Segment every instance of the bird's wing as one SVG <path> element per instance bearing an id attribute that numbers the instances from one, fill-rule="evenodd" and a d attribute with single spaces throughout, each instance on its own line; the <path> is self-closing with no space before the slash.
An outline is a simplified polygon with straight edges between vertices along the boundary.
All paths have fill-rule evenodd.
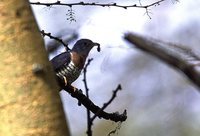
<path id="1" fill-rule="evenodd" d="M 64 64 L 67 65 L 69 64 L 71 60 L 71 56 L 69 52 L 65 52 L 63 53 L 62 53 L 58 55 L 51 60 L 51 62 L 53 66 L 53 68 L 55 71 L 63 66 Z"/>

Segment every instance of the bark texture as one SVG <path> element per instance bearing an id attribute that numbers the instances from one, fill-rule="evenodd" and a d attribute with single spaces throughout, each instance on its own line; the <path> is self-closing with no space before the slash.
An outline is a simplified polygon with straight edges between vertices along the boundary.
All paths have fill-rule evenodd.
<path id="1" fill-rule="evenodd" d="M 59 94 L 57 85 L 53 73 L 44 45 L 43 41 L 36 24 L 29 5 L 28 0 L 1 0 L 0 3 L 0 136 L 27 136 L 31 135 L 40 136 L 69 136 L 69 131 L 65 119 Z"/>

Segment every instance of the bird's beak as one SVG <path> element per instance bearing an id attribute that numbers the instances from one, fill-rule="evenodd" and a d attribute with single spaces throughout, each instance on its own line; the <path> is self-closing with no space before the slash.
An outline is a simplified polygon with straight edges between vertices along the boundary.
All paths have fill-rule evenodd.
<path id="1" fill-rule="evenodd" d="M 97 46 L 97 50 L 99 53 L 101 49 L 100 48 L 100 44 L 98 43 L 94 43 L 93 47 L 94 46 Z"/>

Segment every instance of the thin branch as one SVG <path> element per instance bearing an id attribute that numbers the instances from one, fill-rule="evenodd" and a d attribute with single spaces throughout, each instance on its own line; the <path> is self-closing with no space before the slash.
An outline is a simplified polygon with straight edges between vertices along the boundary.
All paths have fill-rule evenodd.
<path id="1" fill-rule="evenodd" d="M 94 120 L 107 106 L 111 104 L 111 103 L 117 95 L 117 92 L 122 89 L 120 84 L 119 86 L 118 84 L 118 86 L 113 92 L 113 94 L 109 101 L 106 103 L 104 103 L 103 107 L 98 110 L 91 119 L 90 112 L 89 108 L 88 110 L 87 108 L 87 121 L 88 125 L 87 134 L 88 136 L 92 136 L 92 125 Z M 88 88 L 86 75 L 87 73 L 87 69 L 93 59 L 92 57 L 90 60 L 89 58 L 84 68 L 83 69 L 83 75 L 84 73 L 83 78 L 84 76 L 83 80 L 86 92 L 86 97 L 89 98 L 89 88 Z"/>
<path id="2" fill-rule="evenodd" d="M 111 104 L 111 103 L 114 99 L 115 97 L 116 99 L 117 93 L 118 91 L 122 89 L 120 83 L 115 90 L 113 92 L 112 96 L 108 102 L 103 104 L 103 107 L 98 110 L 100 111 L 96 111 L 98 112 L 92 117 L 90 121 L 93 122 L 96 117 L 97 117 L 100 112 L 101 114 L 101 110 L 102 112 L 106 107 L 107 109 L 107 106 Z"/>
<path id="3" fill-rule="evenodd" d="M 87 83 L 86 77 L 87 69 L 91 62 L 92 60 L 93 62 L 93 58 L 92 58 L 88 59 L 88 60 L 84 68 L 83 69 L 83 80 L 86 92 L 86 96 L 89 97 L 89 92 L 88 94 L 89 90 Z"/>
<path id="4" fill-rule="evenodd" d="M 178 45 L 171 44 L 153 39 L 140 36 L 136 34 L 130 33 L 129 33 L 125 35 L 125 39 L 129 41 L 129 42 L 133 44 L 140 49 L 160 59 L 166 63 L 170 65 L 183 72 L 200 90 L 200 57 L 198 56 L 193 52 L 185 47 L 182 47 Z"/>
<path id="5" fill-rule="evenodd" d="M 64 80 L 63 80 L 59 78 L 57 78 L 57 81 L 60 87 L 60 90 L 63 89 L 70 94 L 71 94 L 71 96 L 75 98 L 83 105 L 94 114 L 97 114 L 98 111 L 102 109 L 96 105 L 88 98 L 81 92 L 83 91 L 70 85 L 65 86 L 65 84 Z M 108 113 L 104 111 L 101 111 L 98 115 L 99 118 L 103 118 L 107 120 L 111 120 L 117 122 L 122 122 L 126 120 L 127 118 L 127 113 L 125 109 L 124 112 L 121 114 L 120 114 L 117 112 L 112 113 Z"/>
<path id="6" fill-rule="evenodd" d="M 145 14 L 149 17 L 150 20 L 151 18 L 150 13 L 152 12 L 148 11 L 151 9 L 147 8 L 144 10 L 146 10 Z"/>
<path id="7" fill-rule="evenodd" d="M 60 42 L 54 39 L 55 40 L 53 40 L 49 42 L 48 42 L 46 46 L 48 53 L 52 53 L 53 52 L 57 49 L 59 49 L 57 48 L 61 45 Z M 73 34 L 68 34 L 68 35 L 63 37 L 62 40 L 64 43 L 69 43 L 78 37 L 78 34 L 76 33 L 71 33 Z"/>
<path id="8" fill-rule="evenodd" d="M 41 31 L 40 31 L 44 38 L 46 36 L 50 38 L 51 39 L 53 39 L 59 42 L 64 45 L 67 51 L 71 50 L 68 46 L 68 44 L 65 44 L 62 39 L 60 39 L 57 37 L 51 35 L 51 33 L 47 33 L 43 30 Z"/>
<path id="9" fill-rule="evenodd" d="M 35 5 L 41 5 L 49 7 L 50 6 L 66 6 L 70 7 L 75 6 L 93 6 L 108 7 L 117 7 L 126 9 L 129 8 L 145 8 L 145 9 L 153 6 L 158 5 L 162 2 L 166 0 L 159 0 L 159 1 L 146 5 L 139 5 L 135 4 L 131 5 L 120 5 L 116 3 L 105 3 L 107 4 L 99 3 L 93 3 L 95 2 L 89 3 L 84 2 L 80 1 L 82 2 L 72 3 L 66 3 L 59 1 L 50 3 L 36 2 L 30 2 L 30 4 Z"/>
<path id="10" fill-rule="evenodd" d="M 86 93 L 86 97 L 89 98 L 89 88 L 88 88 L 86 75 L 87 73 L 87 69 L 93 59 L 92 57 L 90 60 L 89 58 L 86 64 L 83 69 L 83 80 L 85 88 Z M 92 136 L 92 128 L 91 130 L 92 122 L 90 120 L 91 116 L 90 111 L 91 110 L 87 109 L 87 125 L 88 129 L 87 130 L 87 134 L 88 136 Z"/>
<path id="11" fill-rule="evenodd" d="M 101 108 L 96 105 L 88 98 L 82 93 L 82 91 L 70 85 L 66 86 L 63 86 L 62 89 L 63 89 L 69 93 L 70 93 L 72 97 L 76 98 L 77 100 L 81 102 L 82 106 L 83 105 L 92 112 L 92 113 L 97 114 L 97 112 L 99 112 L 99 113 L 98 116 L 100 118 L 106 119 L 107 120 L 111 120 L 117 122 L 122 122 L 126 120 L 127 118 L 127 114 L 126 110 L 121 114 L 120 114 L 117 112 L 112 113 L 108 113 L 104 111 L 102 111 L 100 113 L 99 110 L 101 110 Z"/>

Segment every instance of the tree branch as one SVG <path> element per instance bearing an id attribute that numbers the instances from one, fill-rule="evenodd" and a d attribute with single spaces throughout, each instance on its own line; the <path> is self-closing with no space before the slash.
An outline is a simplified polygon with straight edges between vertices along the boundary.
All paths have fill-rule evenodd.
<path id="1" fill-rule="evenodd" d="M 66 86 L 64 86 L 63 89 L 69 93 L 71 94 L 71 96 L 75 98 L 79 101 L 88 109 L 95 114 L 97 114 L 97 112 L 99 112 L 97 116 L 100 118 L 103 118 L 107 120 L 111 120 L 116 122 L 120 121 L 122 122 L 126 120 L 127 119 L 127 115 L 126 110 L 121 114 L 120 114 L 117 112 L 112 113 L 108 113 L 104 111 L 102 111 L 100 107 L 96 106 L 93 102 L 82 93 L 82 91 L 70 85 Z"/>
<path id="2" fill-rule="evenodd" d="M 86 64 L 83 69 L 83 80 L 85 88 L 86 93 L 86 97 L 89 98 L 89 88 L 88 88 L 86 75 L 87 73 L 87 69 L 93 59 L 92 57 L 90 60 L 89 58 Z M 92 128 L 92 122 L 90 120 L 91 116 L 90 111 L 91 110 L 87 109 L 87 128 L 88 126 L 87 131 L 88 136 L 92 136 L 92 131 L 91 126 Z"/>
<path id="3" fill-rule="evenodd" d="M 108 113 L 102 110 L 101 109 L 101 108 L 96 105 L 88 98 L 81 92 L 83 91 L 70 85 L 65 86 L 65 82 L 59 78 L 57 78 L 57 81 L 60 87 L 60 90 L 63 89 L 70 94 L 71 94 L 71 96 L 75 98 L 83 105 L 89 110 L 93 113 L 96 114 L 97 114 L 98 111 L 101 111 L 98 113 L 98 117 L 101 118 L 103 118 L 107 120 L 111 120 L 117 122 L 121 121 L 122 122 L 126 120 L 127 118 L 127 114 L 126 110 L 121 114 L 120 114 L 117 112 L 112 113 Z"/>
<path id="4" fill-rule="evenodd" d="M 90 121 L 93 122 L 94 120 L 98 115 L 98 114 L 106 108 L 107 108 L 107 106 L 111 104 L 111 103 L 114 99 L 115 97 L 116 99 L 117 93 L 118 91 L 122 89 L 120 83 L 114 91 L 113 90 L 113 95 L 112 96 L 108 102 L 103 104 L 103 107 L 98 110 L 96 114 L 92 117 Z"/>
<path id="5" fill-rule="evenodd" d="M 43 30 L 41 31 L 40 31 L 43 37 L 47 36 L 48 37 L 51 39 L 53 39 L 61 43 L 62 45 L 63 43 L 63 45 L 66 49 L 67 51 L 71 50 L 68 46 L 68 44 L 64 43 L 62 39 L 60 39 L 57 37 L 51 35 L 51 33 L 47 33 Z"/>
<path id="6" fill-rule="evenodd" d="M 146 5 L 140 5 L 142 4 L 138 5 L 137 4 L 129 5 L 120 5 L 116 3 L 105 3 L 107 4 L 99 3 L 93 3 L 95 2 L 89 3 L 84 2 L 80 1 L 82 2 L 72 3 L 66 3 L 59 1 L 50 3 L 36 2 L 30 2 L 30 4 L 35 5 L 41 5 L 49 7 L 50 6 L 66 6 L 70 7 L 75 6 L 93 6 L 108 7 L 116 7 L 123 8 L 125 9 L 134 7 L 137 8 L 145 8 L 145 9 L 153 6 L 158 5 L 162 2 L 166 0 L 159 0 L 159 1 Z"/>
<path id="7" fill-rule="evenodd" d="M 83 80 L 86 92 L 86 96 L 89 97 L 89 93 L 87 92 L 89 92 L 89 88 L 88 88 L 86 76 L 87 70 L 87 68 L 90 64 L 93 59 L 92 57 L 90 60 L 89 58 L 84 68 L 83 69 Z"/>
<path id="8" fill-rule="evenodd" d="M 64 45 L 62 43 L 54 39 L 54 40 L 51 41 L 47 43 L 46 47 L 48 52 L 51 53 L 55 51 L 57 48 L 58 50 L 58 48 L 61 44 Z M 78 37 L 78 34 L 77 33 L 73 33 L 71 34 L 67 34 L 67 36 L 64 36 L 61 40 L 65 43 L 69 43 L 75 39 L 79 38 Z M 59 35 L 58 37 L 60 37 Z"/>
<path id="9" fill-rule="evenodd" d="M 148 38 L 131 33 L 129 33 L 125 35 L 125 39 L 129 41 L 129 42 L 133 44 L 140 49 L 160 59 L 166 63 L 170 65 L 183 72 L 200 90 L 200 57 L 198 56 L 188 48 L 160 41 L 154 39 Z"/>

